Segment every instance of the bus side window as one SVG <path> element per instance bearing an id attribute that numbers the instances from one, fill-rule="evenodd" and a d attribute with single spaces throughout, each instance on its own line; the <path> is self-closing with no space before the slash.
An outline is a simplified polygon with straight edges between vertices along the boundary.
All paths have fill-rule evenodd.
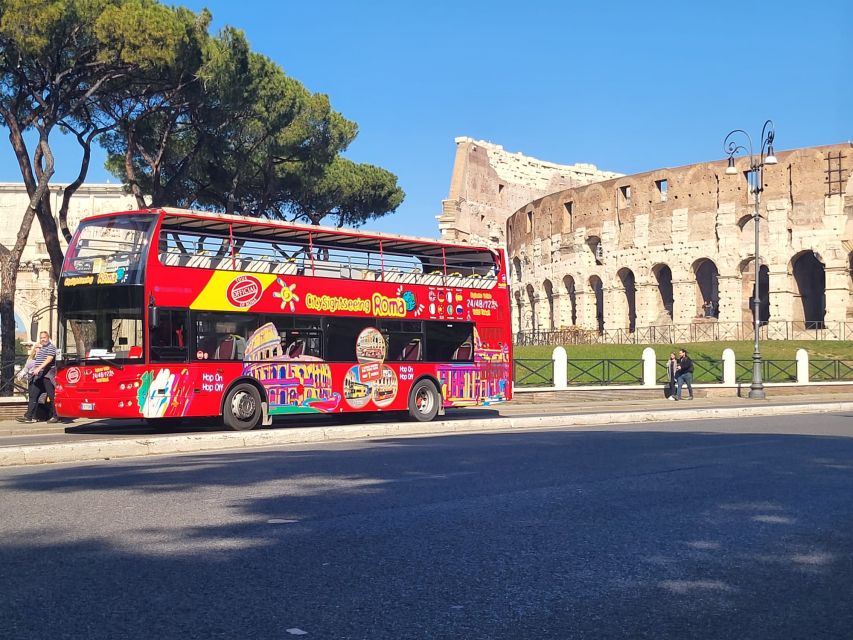
<path id="1" fill-rule="evenodd" d="M 160 318 L 160 325 L 151 328 L 150 335 L 151 343 L 150 350 L 152 362 L 183 362 L 187 359 L 186 336 L 186 311 L 161 309 L 159 314 Z"/>

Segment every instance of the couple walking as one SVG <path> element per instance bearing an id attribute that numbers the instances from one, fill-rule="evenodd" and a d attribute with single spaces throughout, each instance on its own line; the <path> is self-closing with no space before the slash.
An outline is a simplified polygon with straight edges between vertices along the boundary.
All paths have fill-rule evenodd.
<path id="1" fill-rule="evenodd" d="M 671 353 L 667 365 L 669 394 L 667 399 L 675 401 L 681 400 L 682 385 L 686 384 L 689 393 L 688 400 L 693 400 L 692 380 L 694 367 L 692 361 L 688 356 L 686 350 L 682 349 L 678 351 L 677 359 L 675 353 Z"/>

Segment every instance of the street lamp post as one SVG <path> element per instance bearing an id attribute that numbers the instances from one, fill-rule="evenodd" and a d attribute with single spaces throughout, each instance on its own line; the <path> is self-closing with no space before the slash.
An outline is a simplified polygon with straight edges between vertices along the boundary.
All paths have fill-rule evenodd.
<path id="1" fill-rule="evenodd" d="M 753 313 L 754 335 L 753 370 L 752 381 L 748 397 L 752 399 L 762 399 L 766 398 L 762 378 L 762 362 L 759 343 L 760 321 L 760 289 L 759 285 L 760 263 L 759 243 L 760 205 L 760 195 L 763 190 L 763 174 L 764 166 L 778 164 L 773 149 L 775 130 L 771 120 L 767 120 L 762 127 L 760 153 L 756 156 L 753 151 L 752 139 L 746 131 L 738 129 L 731 131 L 724 140 L 724 151 L 729 156 L 725 175 L 737 175 L 738 171 L 735 165 L 734 157 L 739 152 L 749 152 L 750 172 L 750 191 L 753 195 L 754 203 L 753 219 L 754 223 L 754 280 Z M 738 144 L 737 140 L 740 135 L 747 140 L 748 146 Z"/>

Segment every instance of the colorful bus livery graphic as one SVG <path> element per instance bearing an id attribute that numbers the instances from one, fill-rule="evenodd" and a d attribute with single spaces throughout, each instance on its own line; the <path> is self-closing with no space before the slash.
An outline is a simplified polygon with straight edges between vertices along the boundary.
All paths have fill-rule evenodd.
<path id="1" fill-rule="evenodd" d="M 266 323 L 254 332 L 247 341 L 243 374 L 259 381 L 266 391 L 271 415 L 290 413 L 329 412 L 336 410 L 342 397 L 331 389 L 333 381 L 330 367 L 316 358 L 299 354 L 296 362 L 282 345 L 280 334 L 273 323 Z"/>
<path id="2" fill-rule="evenodd" d="M 170 209 L 97 215 L 82 220 L 66 254 L 59 287 L 59 344 L 72 367 L 59 363 L 56 404 L 59 416 L 99 418 L 146 418 L 166 426 L 193 417 L 219 417 L 227 428 L 241 430 L 271 424 L 272 415 L 361 411 L 407 411 L 415 420 L 431 420 L 447 407 L 490 403 L 511 399 L 511 333 L 505 257 L 501 250 L 414 238 Z"/>

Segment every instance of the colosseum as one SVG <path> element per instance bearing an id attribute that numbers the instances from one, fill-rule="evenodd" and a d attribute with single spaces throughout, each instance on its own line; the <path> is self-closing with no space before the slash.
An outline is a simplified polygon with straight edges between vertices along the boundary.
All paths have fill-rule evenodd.
<path id="1" fill-rule="evenodd" d="M 582 176 L 556 170 L 574 184 L 535 197 L 516 207 L 506 220 L 505 240 L 512 271 L 513 323 L 519 342 L 561 342 L 596 340 L 619 342 L 672 342 L 704 340 L 750 339 L 753 335 L 755 227 L 749 158 L 737 158 L 735 175 L 728 175 L 726 159 L 626 176 L 600 172 L 590 165 L 572 165 L 584 168 Z M 771 339 L 853 339 L 853 303 L 851 273 L 853 265 L 853 145 L 848 143 L 777 152 L 778 164 L 764 168 L 759 204 L 759 316 L 763 337 Z M 501 219 L 498 205 L 463 205 L 462 190 L 471 160 L 460 164 L 460 140 L 451 193 L 438 220 L 445 239 L 498 242 L 504 235 L 486 226 L 486 212 Z M 491 190 L 498 201 L 502 198 L 501 176 L 490 166 L 480 169 L 480 193 Z M 546 191 L 553 182 L 538 185 Z"/>

